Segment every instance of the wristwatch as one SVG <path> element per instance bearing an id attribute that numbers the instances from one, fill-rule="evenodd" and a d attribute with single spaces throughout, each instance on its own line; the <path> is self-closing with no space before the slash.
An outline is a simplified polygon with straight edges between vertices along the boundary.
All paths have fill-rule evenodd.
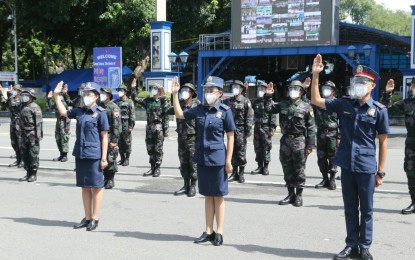
<path id="1" fill-rule="evenodd" d="M 383 179 L 385 177 L 386 173 L 383 171 L 384 172 L 380 172 L 378 171 L 376 175 Z"/>

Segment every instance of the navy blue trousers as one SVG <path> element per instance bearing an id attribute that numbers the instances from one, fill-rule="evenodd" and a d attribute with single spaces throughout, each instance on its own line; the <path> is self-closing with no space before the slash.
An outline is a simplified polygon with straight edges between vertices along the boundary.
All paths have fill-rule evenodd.
<path id="1" fill-rule="evenodd" d="M 369 248 L 372 242 L 373 222 L 373 198 L 375 187 L 375 174 L 365 173 L 357 173 L 342 169 L 341 174 L 342 193 L 343 197 L 345 218 L 347 234 L 346 241 L 347 246 L 354 248 L 358 247 L 363 248 Z M 360 220 L 359 217 L 359 205 L 360 207 Z"/>

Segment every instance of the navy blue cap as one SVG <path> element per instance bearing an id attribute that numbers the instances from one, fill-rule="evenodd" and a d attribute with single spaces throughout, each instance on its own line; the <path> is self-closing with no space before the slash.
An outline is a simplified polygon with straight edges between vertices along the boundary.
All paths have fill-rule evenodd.
<path id="1" fill-rule="evenodd" d="M 85 86 L 82 90 L 83 92 L 90 91 L 95 91 L 99 95 L 101 87 L 101 86 L 94 82 L 87 82 L 86 84 L 85 82 Z"/>
<path id="2" fill-rule="evenodd" d="M 209 76 L 207 79 L 206 83 L 201 86 L 206 87 L 215 87 L 223 89 L 224 81 L 223 79 L 215 76 Z"/>
<path id="3" fill-rule="evenodd" d="M 353 70 L 353 72 L 354 76 L 359 77 L 365 77 L 375 81 L 380 78 L 379 74 L 374 70 L 366 66 L 361 65 L 357 65 Z"/>

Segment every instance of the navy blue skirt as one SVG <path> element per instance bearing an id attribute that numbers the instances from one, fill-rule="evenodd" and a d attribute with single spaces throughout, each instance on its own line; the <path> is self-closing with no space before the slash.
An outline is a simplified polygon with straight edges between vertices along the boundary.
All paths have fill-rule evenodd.
<path id="1" fill-rule="evenodd" d="M 76 186 L 86 188 L 103 188 L 104 184 L 104 179 L 103 172 L 100 168 L 100 159 L 82 159 L 76 158 L 75 163 L 76 161 Z"/>
<path id="2" fill-rule="evenodd" d="M 199 194 L 206 196 L 224 196 L 228 194 L 228 177 L 225 173 L 225 166 L 207 166 L 198 164 L 197 167 L 198 182 Z"/>

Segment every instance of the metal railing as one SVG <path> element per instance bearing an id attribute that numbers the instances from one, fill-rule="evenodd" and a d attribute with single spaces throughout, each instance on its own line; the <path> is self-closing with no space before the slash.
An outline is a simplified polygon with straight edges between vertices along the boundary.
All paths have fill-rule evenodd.
<path id="1" fill-rule="evenodd" d="M 205 34 L 199 35 L 199 50 L 221 50 L 230 49 L 231 47 L 231 34 L 229 33 L 222 33 L 220 34 Z"/>

